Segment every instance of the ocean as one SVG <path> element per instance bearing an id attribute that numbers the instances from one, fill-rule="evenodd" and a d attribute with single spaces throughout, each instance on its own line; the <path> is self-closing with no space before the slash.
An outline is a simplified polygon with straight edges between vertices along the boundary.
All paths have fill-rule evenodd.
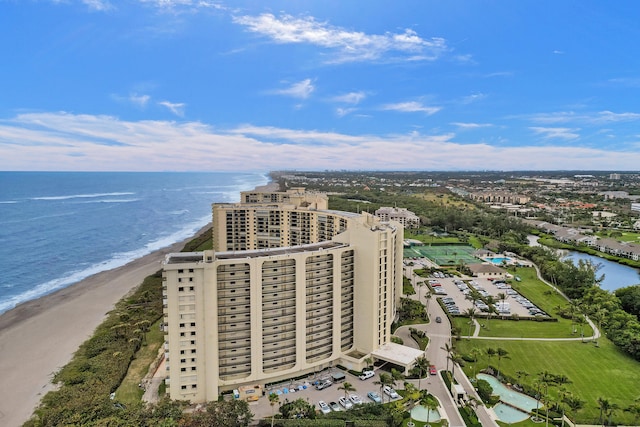
<path id="1" fill-rule="evenodd" d="M 0 314 L 23 302 L 34 299 L 70 285 L 96 273 L 118 267 L 144 255 L 192 236 L 211 220 L 211 204 L 215 202 L 239 202 L 239 192 L 267 184 L 270 180 L 266 174 L 250 173 L 167 173 L 83 172 L 0 172 Z"/>

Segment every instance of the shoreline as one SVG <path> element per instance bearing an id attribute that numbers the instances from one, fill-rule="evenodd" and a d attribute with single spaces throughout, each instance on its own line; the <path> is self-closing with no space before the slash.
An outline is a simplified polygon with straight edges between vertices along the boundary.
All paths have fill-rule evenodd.
<path id="1" fill-rule="evenodd" d="M 55 387 L 50 381 L 54 373 L 69 362 L 79 347 L 95 330 L 115 304 L 141 283 L 148 276 L 160 270 L 166 254 L 181 251 L 187 242 L 200 235 L 210 227 L 210 223 L 197 231 L 195 235 L 136 259 L 120 267 L 95 274 L 57 291 L 23 303 L 5 312 L 0 315 L 0 375 L 4 386 L 0 390 L 0 424 L 4 426 L 19 426 L 28 420 L 44 395 Z"/>

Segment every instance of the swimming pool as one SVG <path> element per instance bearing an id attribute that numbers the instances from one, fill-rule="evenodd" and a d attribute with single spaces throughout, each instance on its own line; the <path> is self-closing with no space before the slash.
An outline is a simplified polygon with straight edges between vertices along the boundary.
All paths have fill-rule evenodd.
<path id="1" fill-rule="evenodd" d="M 515 423 L 520 422 L 526 420 L 530 415 L 515 408 L 509 406 L 503 403 L 498 403 L 493 409 L 496 415 L 500 421 L 510 423 Z"/>
<path id="2" fill-rule="evenodd" d="M 530 412 L 537 407 L 539 401 L 529 396 L 508 388 L 497 380 L 495 377 L 484 374 L 478 374 L 476 378 L 488 381 L 493 389 L 493 393 L 500 396 L 500 399 L 504 402 L 528 412 Z"/>
<path id="3" fill-rule="evenodd" d="M 512 261 L 512 259 L 508 257 L 493 257 L 491 258 L 486 258 L 486 261 L 488 261 L 492 263 L 497 265 L 501 265 L 503 262 L 507 263 L 511 263 Z"/>
<path id="4" fill-rule="evenodd" d="M 424 422 L 435 422 L 440 421 L 441 418 L 438 410 L 430 410 L 424 406 L 419 405 L 414 407 L 411 411 L 411 416 L 414 420 Z"/>

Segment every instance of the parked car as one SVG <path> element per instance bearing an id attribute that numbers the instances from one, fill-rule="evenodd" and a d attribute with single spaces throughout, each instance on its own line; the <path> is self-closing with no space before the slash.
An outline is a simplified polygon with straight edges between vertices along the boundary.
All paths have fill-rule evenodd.
<path id="1" fill-rule="evenodd" d="M 371 391 L 367 393 L 368 398 L 372 400 L 376 403 L 382 403 L 382 400 L 380 396 L 377 392 L 373 391 Z"/>
<path id="2" fill-rule="evenodd" d="M 363 402 L 360 396 L 356 394 L 350 394 L 349 396 L 349 400 L 355 405 L 362 404 Z"/>
<path id="3" fill-rule="evenodd" d="M 429 374 L 432 375 L 437 375 L 437 370 L 435 366 L 434 365 L 430 365 L 429 368 Z"/>
<path id="4" fill-rule="evenodd" d="M 329 404 L 330 408 L 334 411 L 340 411 L 342 410 L 339 405 L 335 402 L 330 402 Z"/>
<path id="5" fill-rule="evenodd" d="M 353 403 L 350 400 L 345 397 L 340 397 L 338 400 L 338 401 L 342 407 L 346 408 L 344 409 L 349 409 L 353 407 Z"/>
<path id="6" fill-rule="evenodd" d="M 383 392 L 393 399 L 399 398 L 399 396 L 397 392 L 392 388 L 388 386 L 384 386 L 383 388 Z"/>
<path id="7" fill-rule="evenodd" d="M 318 390 L 322 390 L 326 388 L 331 386 L 333 383 L 329 380 L 324 380 L 319 382 L 318 382 L 315 387 Z"/>
<path id="8" fill-rule="evenodd" d="M 327 405 L 327 403 L 323 401 L 319 401 L 318 404 L 319 407 L 321 412 L 325 414 L 327 414 L 331 412 L 331 408 Z"/>
<path id="9" fill-rule="evenodd" d="M 366 380 L 375 376 L 375 375 L 374 371 L 365 371 L 359 376 L 360 380 Z"/>
<path id="10" fill-rule="evenodd" d="M 436 323 L 440 323 L 442 322 L 442 318 L 439 316 L 438 315 L 435 319 Z"/>

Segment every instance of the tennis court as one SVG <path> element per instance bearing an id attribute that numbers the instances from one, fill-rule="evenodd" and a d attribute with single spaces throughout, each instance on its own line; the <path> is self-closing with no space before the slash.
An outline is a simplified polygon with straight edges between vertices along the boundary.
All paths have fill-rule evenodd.
<path id="1" fill-rule="evenodd" d="M 413 246 L 404 249 L 404 258 L 425 257 L 437 264 L 442 266 L 451 265 L 457 265 L 461 263 L 466 264 L 470 264 L 482 262 L 472 254 L 475 250 L 472 246 L 458 245 L 438 245 L 426 246 Z"/>

